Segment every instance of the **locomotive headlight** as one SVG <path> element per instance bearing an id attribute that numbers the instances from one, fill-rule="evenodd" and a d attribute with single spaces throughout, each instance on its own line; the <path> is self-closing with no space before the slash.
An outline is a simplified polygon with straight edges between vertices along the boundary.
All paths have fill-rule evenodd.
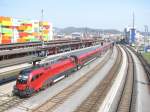
<path id="1" fill-rule="evenodd" d="M 23 76 L 24 79 L 28 79 L 28 76 Z"/>
<path id="2" fill-rule="evenodd" d="M 19 74 L 18 78 L 22 78 L 21 74 L 20 76 Z"/>

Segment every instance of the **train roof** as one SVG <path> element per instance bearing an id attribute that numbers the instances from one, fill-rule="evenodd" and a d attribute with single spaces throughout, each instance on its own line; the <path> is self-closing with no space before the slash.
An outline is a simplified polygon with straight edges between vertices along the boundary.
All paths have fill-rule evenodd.
<path id="1" fill-rule="evenodd" d="M 33 70 L 39 69 L 41 66 L 40 65 L 36 65 L 25 69 L 20 72 L 20 74 L 25 74 L 29 73 Z"/>
<path id="2" fill-rule="evenodd" d="M 68 54 L 60 57 L 53 58 L 44 62 L 40 62 L 40 63 L 33 66 L 29 68 L 27 68 L 21 71 L 23 73 L 29 73 L 33 70 L 39 69 L 39 68 L 52 65 L 53 64 L 57 63 L 63 60 L 67 59 L 71 56 L 79 56 L 83 54 L 98 48 L 99 47 L 101 46 L 93 46 L 95 47 L 91 47 L 80 51 L 78 51 L 71 53 Z"/>
<path id="3" fill-rule="evenodd" d="M 101 46 L 99 45 L 100 46 L 96 46 L 88 48 L 89 49 L 81 50 L 82 51 L 72 53 L 71 55 L 79 56 L 83 54 L 93 50 L 98 48 L 99 47 Z"/>

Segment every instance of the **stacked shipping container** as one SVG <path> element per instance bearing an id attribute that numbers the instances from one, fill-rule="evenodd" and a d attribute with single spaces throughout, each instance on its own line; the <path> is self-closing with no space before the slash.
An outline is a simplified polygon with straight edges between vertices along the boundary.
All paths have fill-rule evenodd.
<path id="1" fill-rule="evenodd" d="M 13 30 L 12 23 L 12 19 L 8 17 L 0 17 L 0 24 L 1 28 L 0 29 L 1 37 L 0 41 L 1 39 L 1 43 L 11 43 L 11 39 L 13 36 Z"/>
<path id="2" fill-rule="evenodd" d="M 48 40 L 49 34 L 49 26 L 48 22 L 40 22 L 40 26 L 42 26 L 40 32 L 43 37 L 44 42 L 45 41 Z M 42 38 L 42 37 L 41 36 L 41 38 Z"/>
<path id="3" fill-rule="evenodd" d="M 23 42 L 40 41 L 46 41 L 51 40 L 53 35 L 52 34 L 52 25 L 47 22 L 41 22 L 37 20 L 29 20 L 25 19 L 27 20 L 21 19 L 15 19 L 8 17 L 0 17 L 0 42 L 1 44 L 10 43 Z"/>

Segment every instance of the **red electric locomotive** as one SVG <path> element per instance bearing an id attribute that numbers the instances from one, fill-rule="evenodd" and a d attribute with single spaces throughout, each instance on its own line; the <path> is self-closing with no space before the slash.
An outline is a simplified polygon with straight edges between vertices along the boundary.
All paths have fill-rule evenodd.
<path id="1" fill-rule="evenodd" d="M 39 64 L 35 65 L 30 68 L 25 69 L 21 71 L 17 79 L 16 84 L 14 87 L 13 93 L 16 95 L 23 97 L 31 96 L 34 93 L 45 88 L 58 80 L 68 76 L 72 71 L 77 70 L 80 68 L 87 62 L 94 58 L 95 58 L 100 55 L 100 54 L 103 49 L 107 49 L 110 48 L 111 44 L 108 44 L 102 47 L 99 46 L 90 48 L 82 51 L 83 52 L 78 52 L 74 53 L 70 56 L 61 58 L 52 63 L 48 62 L 43 64 Z"/>

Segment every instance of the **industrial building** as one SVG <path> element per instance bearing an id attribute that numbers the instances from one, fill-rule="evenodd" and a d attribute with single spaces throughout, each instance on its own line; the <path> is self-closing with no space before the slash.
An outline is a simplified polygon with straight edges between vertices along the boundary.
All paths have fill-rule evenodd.
<path id="1" fill-rule="evenodd" d="M 133 44 L 135 44 L 136 34 L 136 29 L 135 28 L 131 28 L 129 27 L 124 29 L 124 34 L 126 42 L 132 45 Z"/>

